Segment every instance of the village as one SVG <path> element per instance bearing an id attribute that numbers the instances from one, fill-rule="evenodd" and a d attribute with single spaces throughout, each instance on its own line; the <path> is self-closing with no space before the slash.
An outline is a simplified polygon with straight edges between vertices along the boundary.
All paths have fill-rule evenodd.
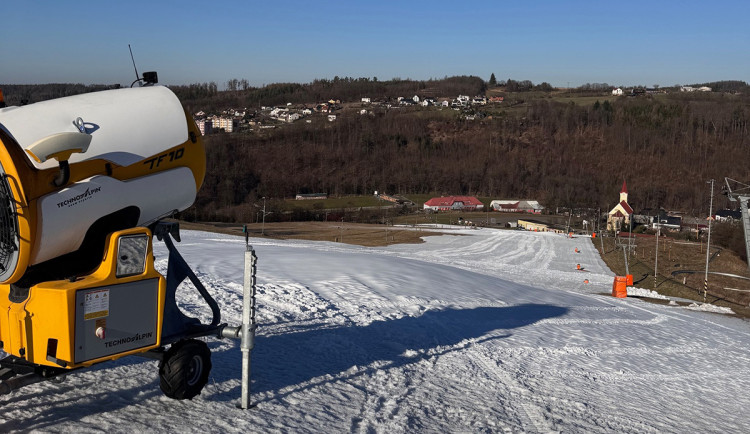
<path id="1" fill-rule="evenodd" d="M 469 121 L 483 118 L 488 114 L 480 109 L 485 106 L 497 106 L 505 101 L 505 96 L 499 95 L 490 96 L 484 95 L 477 95 L 473 97 L 466 95 L 459 95 L 454 98 L 415 95 L 411 97 L 381 98 L 361 97 L 359 101 L 351 102 L 333 98 L 326 101 L 313 104 L 298 104 L 288 103 L 282 106 L 262 106 L 258 109 L 252 110 L 246 107 L 241 109 L 228 108 L 217 113 L 208 113 L 200 110 L 192 116 L 203 135 L 219 133 L 251 132 L 256 130 L 271 129 L 303 120 L 307 123 L 313 123 L 313 115 L 332 123 L 344 112 L 352 112 L 361 115 L 372 115 L 378 112 L 401 108 L 450 109 L 460 112 L 462 118 Z M 648 96 L 668 93 L 664 88 L 648 88 L 634 87 L 627 91 L 620 87 L 613 87 L 610 92 L 611 96 L 618 97 L 626 96 L 631 97 Z M 680 86 L 678 92 L 712 92 L 712 88 L 705 86 L 698 87 Z"/>
<path id="2" fill-rule="evenodd" d="M 252 111 L 247 108 L 239 109 L 226 109 L 217 114 L 212 114 L 201 111 L 194 114 L 194 119 L 203 135 L 218 133 L 250 132 L 259 129 L 269 129 L 303 120 L 311 124 L 313 115 L 332 123 L 344 112 L 355 112 L 361 115 L 372 115 L 377 111 L 413 107 L 448 109 L 464 112 L 465 119 L 473 120 L 484 115 L 475 113 L 472 109 L 490 104 L 501 104 L 504 99 L 503 95 L 495 97 L 459 95 L 455 98 L 446 98 L 422 97 L 415 95 L 409 98 L 399 97 L 393 100 L 387 99 L 373 99 L 369 97 L 362 97 L 360 101 L 352 103 L 343 102 L 339 99 L 333 99 L 312 105 L 303 104 L 299 105 L 288 103 L 284 106 L 261 106 L 259 110 Z"/>

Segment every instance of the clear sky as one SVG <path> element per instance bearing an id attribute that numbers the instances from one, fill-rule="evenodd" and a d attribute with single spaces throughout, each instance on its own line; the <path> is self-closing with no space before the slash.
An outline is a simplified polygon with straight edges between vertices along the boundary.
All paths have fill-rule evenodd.
<path id="1" fill-rule="evenodd" d="M 429 79 L 455 75 L 476 75 L 488 80 L 492 72 L 499 79 L 530 80 L 536 84 L 545 81 L 560 87 L 606 82 L 612 85 L 668 86 L 731 79 L 750 81 L 750 2 L 744 0 L 693 1 L 521 0 L 333 1 L 181 1 L 123 2 L 119 1 L 1 0 L 0 5 L 0 83 L 15 84 L 48 83 L 129 84 L 136 78 L 127 46 L 131 44 L 139 72 L 157 70 L 161 84 L 184 84 L 215 81 L 222 89 L 229 78 L 246 79 L 255 86 L 277 82 L 309 82 L 316 78 L 360 77 Z"/>

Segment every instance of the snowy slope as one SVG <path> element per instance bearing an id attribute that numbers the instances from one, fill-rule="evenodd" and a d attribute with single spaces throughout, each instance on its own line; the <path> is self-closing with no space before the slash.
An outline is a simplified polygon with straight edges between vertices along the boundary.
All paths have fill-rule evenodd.
<path id="1" fill-rule="evenodd" d="M 542 233 L 484 230 L 452 230 L 450 235 L 426 238 L 426 244 L 368 248 L 333 243 L 250 239 L 258 254 L 259 328 L 253 359 L 252 401 L 258 405 L 250 410 L 236 410 L 240 392 L 240 353 L 237 340 L 208 340 L 214 365 L 210 380 L 202 394 L 191 401 L 173 401 L 159 391 L 156 362 L 130 357 L 69 376 L 63 384 L 39 383 L 0 398 L 0 431 L 107 432 L 385 432 L 737 432 L 745 430 L 750 367 L 750 326 L 742 320 L 678 307 L 610 297 L 613 275 L 600 260 L 590 239 Z M 220 304 L 225 322 L 240 323 L 244 238 L 186 231 L 178 247 Z M 210 312 L 188 286 L 177 293 L 186 312 L 207 318 Z M 157 245 L 157 268 L 166 271 L 166 249 Z"/>

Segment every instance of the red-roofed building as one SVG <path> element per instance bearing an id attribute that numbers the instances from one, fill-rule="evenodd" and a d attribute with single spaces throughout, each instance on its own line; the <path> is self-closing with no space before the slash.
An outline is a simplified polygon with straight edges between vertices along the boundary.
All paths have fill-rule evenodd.
<path id="1" fill-rule="evenodd" d="M 462 210 L 465 211 L 478 211 L 483 209 L 484 207 L 483 203 L 474 197 L 464 196 L 450 196 L 446 197 L 433 198 L 425 202 L 423 207 L 425 210 L 440 211 Z"/>
<path id="2" fill-rule="evenodd" d="M 633 210 L 627 202 L 628 194 L 627 186 L 624 180 L 620 194 L 620 202 L 608 213 L 607 228 L 609 230 L 614 230 L 627 229 L 630 224 L 630 220 L 633 213 Z"/>

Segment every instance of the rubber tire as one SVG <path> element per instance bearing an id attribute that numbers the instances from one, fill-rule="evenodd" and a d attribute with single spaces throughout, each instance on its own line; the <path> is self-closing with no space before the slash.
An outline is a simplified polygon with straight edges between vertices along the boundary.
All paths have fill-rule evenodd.
<path id="1" fill-rule="evenodd" d="M 159 366 L 160 388 L 167 397 L 179 400 L 191 399 L 199 394 L 207 383 L 211 367 L 211 353 L 205 342 L 195 339 L 189 339 L 177 342 L 170 347 Z"/>

